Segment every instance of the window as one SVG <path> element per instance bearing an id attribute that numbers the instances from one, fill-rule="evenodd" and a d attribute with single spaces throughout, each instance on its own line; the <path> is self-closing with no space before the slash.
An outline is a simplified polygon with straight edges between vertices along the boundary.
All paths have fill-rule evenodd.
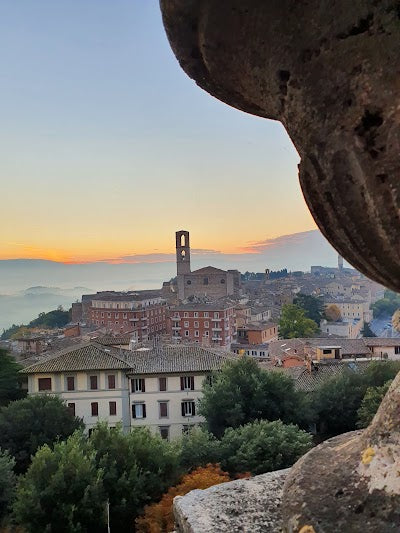
<path id="1" fill-rule="evenodd" d="M 182 427 L 182 434 L 184 435 L 190 432 L 190 430 L 195 426 L 192 424 L 184 424 Z"/>
<path id="2" fill-rule="evenodd" d="M 209 279 L 208 281 L 208 277 L 205 277 L 203 280 L 203 284 L 206 285 L 208 285 Z"/>
<path id="3" fill-rule="evenodd" d="M 332 352 L 332 350 L 330 349 L 323 349 L 323 354 L 331 354 Z"/>
<path id="4" fill-rule="evenodd" d="M 75 416 L 75 403 L 68 403 L 67 405 L 68 409 L 73 416 Z"/>
<path id="5" fill-rule="evenodd" d="M 189 315 L 188 312 L 184 312 L 184 318 L 188 318 Z"/>
<path id="6" fill-rule="evenodd" d="M 207 318 L 209 317 L 209 312 L 204 312 L 204 317 Z"/>
<path id="7" fill-rule="evenodd" d="M 109 404 L 109 412 L 110 416 L 115 416 L 117 414 L 116 411 L 116 402 L 114 401 L 110 401 Z"/>
<path id="8" fill-rule="evenodd" d="M 97 390 L 98 388 L 98 377 L 96 376 L 90 376 L 90 390 Z"/>
<path id="9" fill-rule="evenodd" d="M 187 285 L 191 285 L 191 280 L 187 280 Z"/>
<path id="10" fill-rule="evenodd" d="M 209 331 L 205 331 L 205 336 L 208 337 L 209 335 Z"/>
<path id="11" fill-rule="evenodd" d="M 194 322 L 194 327 L 197 328 L 199 327 L 199 322 L 197 321 Z"/>
<path id="12" fill-rule="evenodd" d="M 400 346 L 395 346 L 395 351 L 394 349 L 395 353 L 396 354 L 400 354 Z"/>
<path id="13" fill-rule="evenodd" d="M 169 426 L 161 426 L 159 427 L 160 433 L 160 435 L 162 439 L 168 440 L 169 438 Z"/>
<path id="14" fill-rule="evenodd" d="M 127 317 L 127 313 L 123 313 L 123 318 L 126 319 Z"/>
<path id="15" fill-rule="evenodd" d="M 194 312 L 194 315 L 192 315 L 196 318 L 198 318 L 199 315 L 198 312 Z"/>
<path id="16" fill-rule="evenodd" d="M 221 279 L 220 283 L 223 284 L 225 284 L 225 279 Z"/>
<path id="17" fill-rule="evenodd" d="M 189 326 L 189 322 L 187 321 L 184 322 L 184 327 L 188 328 Z"/>
<path id="18" fill-rule="evenodd" d="M 119 317 L 119 313 L 115 313 L 115 319 L 118 319 Z"/>
<path id="19" fill-rule="evenodd" d="M 189 332 L 187 329 L 185 332 L 185 336 L 188 337 L 189 336 Z"/>
<path id="20" fill-rule="evenodd" d="M 205 321 L 204 323 L 204 327 L 207 328 L 209 328 L 209 321 Z"/>
<path id="21" fill-rule="evenodd" d="M 110 318 L 111 318 L 111 313 L 107 313 L 107 317 Z"/>
<path id="22" fill-rule="evenodd" d="M 137 404 L 132 404 L 132 418 L 141 419 L 146 418 L 146 405 L 143 403 L 135 403 Z"/>
<path id="23" fill-rule="evenodd" d="M 162 418 L 168 418 L 168 402 L 159 402 L 159 417 Z"/>
<path id="24" fill-rule="evenodd" d="M 197 329 L 194 333 L 195 338 L 196 337 L 199 337 L 199 332 Z"/>
<path id="25" fill-rule="evenodd" d="M 167 379 L 168 378 L 163 377 L 159 378 L 159 391 L 167 391 Z"/>
<path id="26" fill-rule="evenodd" d="M 181 390 L 194 390 L 194 376 L 181 376 L 180 378 Z"/>
<path id="27" fill-rule="evenodd" d="M 98 416 L 98 402 L 92 402 L 91 405 L 91 412 L 92 416 Z"/>
<path id="28" fill-rule="evenodd" d="M 181 410 L 182 416 L 186 417 L 187 416 L 195 416 L 195 403 L 192 399 L 188 401 L 183 401 L 181 404 Z"/>
<path id="29" fill-rule="evenodd" d="M 136 378 L 131 380 L 131 389 L 133 393 L 141 392 L 145 392 L 145 380 L 141 378 Z"/>
<path id="30" fill-rule="evenodd" d="M 217 318 L 218 320 L 219 316 L 219 312 L 214 312 L 214 318 Z"/>
<path id="31" fill-rule="evenodd" d="M 74 376 L 67 376 L 66 380 L 67 382 L 67 390 L 70 391 L 74 391 L 75 389 L 75 380 Z"/>
<path id="32" fill-rule="evenodd" d="M 38 387 L 39 391 L 51 391 L 52 389 L 52 382 L 51 378 L 39 378 L 38 381 Z"/>

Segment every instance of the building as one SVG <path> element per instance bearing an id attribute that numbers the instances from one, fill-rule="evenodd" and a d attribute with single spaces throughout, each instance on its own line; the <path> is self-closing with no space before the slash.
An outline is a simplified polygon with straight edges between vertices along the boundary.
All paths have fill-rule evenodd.
<path id="1" fill-rule="evenodd" d="M 351 339 L 355 339 L 361 336 L 361 332 L 363 324 L 363 321 L 357 318 L 352 320 L 346 320 L 334 322 L 332 321 L 322 320 L 320 324 L 320 328 L 321 332 L 330 335 L 343 337 Z"/>
<path id="2" fill-rule="evenodd" d="M 325 306 L 335 305 L 339 308 L 341 315 L 342 319 L 348 320 L 359 319 L 360 321 L 369 323 L 372 318 L 372 313 L 369 307 L 369 302 L 365 300 L 361 299 L 351 298 L 325 298 Z"/>
<path id="3" fill-rule="evenodd" d="M 45 350 L 46 346 L 45 337 L 43 336 L 34 336 L 30 337 L 23 337 L 14 341 L 13 342 L 13 350 L 18 353 L 27 354 L 40 354 Z"/>
<path id="4" fill-rule="evenodd" d="M 140 292 L 103 292 L 92 295 L 86 295 L 82 299 L 87 307 L 86 312 L 86 322 L 90 325 L 101 328 L 111 333 L 137 333 L 138 341 L 140 342 L 151 338 L 167 331 L 167 306 L 165 301 L 157 294 L 151 292 L 142 291 Z"/>
<path id="5" fill-rule="evenodd" d="M 274 323 L 268 322 L 254 322 L 248 323 L 241 327 L 237 331 L 237 339 L 238 343 L 253 345 L 264 344 L 278 339 L 278 325 Z"/>
<path id="6" fill-rule="evenodd" d="M 400 337 L 394 338 L 365 337 L 363 340 L 365 344 L 370 350 L 375 357 L 386 359 L 400 360 Z"/>
<path id="7" fill-rule="evenodd" d="M 210 266 L 208 266 L 191 272 L 190 251 L 189 232 L 184 230 L 176 231 L 176 249 L 177 279 L 178 297 L 181 302 L 193 296 L 214 300 L 237 294 L 240 289 L 240 273 L 236 270 L 231 270 L 225 271 L 221 269 Z"/>
<path id="8" fill-rule="evenodd" d="M 140 348 L 133 351 L 117 349 L 92 342 L 53 354 L 25 368 L 21 372 L 28 376 L 28 394 L 54 394 L 62 398 L 75 415 L 81 417 L 89 431 L 100 421 L 106 421 L 111 428 L 120 422 L 126 432 L 135 427 L 147 426 L 165 438 L 177 437 L 190 427 L 203 421 L 197 410 L 197 402 L 201 395 L 202 384 L 212 371 L 220 369 L 225 362 L 236 357 L 232 354 L 221 353 L 199 346 L 175 345 L 156 345 L 151 348 Z"/>
<path id="9" fill-rule="evenodd" d="M 232 352 L 241 356 L 245 355 L 251 357 L 258 359 L 269 359 L 268 344 L 255 344 L 231 343 L 231 352 Z"/>
<path id="10" fill-rule="evenodd" d="M 170 314 L 170 330 L 172 339 L 178 342 L 188 342 L 206 345 L 217 345 L 226 347 L 230 345 L 235 334 L 235 309 L 234 305 L 217 302 L 216 303 L 204 304 L 199 303 L 189 304 L 181 304 L 175 307 Z"/>

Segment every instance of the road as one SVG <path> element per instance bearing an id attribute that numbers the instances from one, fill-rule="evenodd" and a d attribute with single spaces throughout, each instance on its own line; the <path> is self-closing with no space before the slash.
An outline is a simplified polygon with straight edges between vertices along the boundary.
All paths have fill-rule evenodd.
<path id="1" fill-rule="evenodd" d="M 369 324 L 372 331 L 379 337 L 400 337 L 400 333 L 395 330 L 391 325 L 391 317 L 387 316 L 389 317 L 373 319 Z"/>

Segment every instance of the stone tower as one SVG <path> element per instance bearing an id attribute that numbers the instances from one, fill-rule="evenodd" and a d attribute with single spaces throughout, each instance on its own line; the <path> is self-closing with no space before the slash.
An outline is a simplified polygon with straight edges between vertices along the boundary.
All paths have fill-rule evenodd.
<path id="1" fill-rule="evenodd" d="M 338 268 L 341 272 L 343 269 L 343 258 L 339 253 L 338 258 Z"/>
<path id="2" fill-rule="evenodd" d="M 177 272 L 177 276 L 178 296 L 179 300 L 184 300 L 184 277 L 186 274 L 190 274 L 191 270 L 190 259 L 190 253 L 189 232 L 184 230 L 176 231 L 176 254 Z"/>

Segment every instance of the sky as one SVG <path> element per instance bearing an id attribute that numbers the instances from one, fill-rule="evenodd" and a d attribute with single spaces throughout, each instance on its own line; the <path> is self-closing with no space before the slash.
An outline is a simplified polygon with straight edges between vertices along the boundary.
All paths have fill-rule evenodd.
<path id="1" fill-rule="evenodd" d="M 70 262 L 147 260 L 173 252 L 175 230 L 189 229 L 192 248 L 232 254 L 247 254 L 261 244 L 280 237 L 316 229 L 303 199 L 297 177 L 298 156 L 282 124 L 245 114 L 218 101 L 196 86 L 181 69 L 169 46 L 162 24 L 158 1 L 149 0 L 2 0 L 0 7 L 0 174 L 2 186 L 2 213 L 0 259 L 31 258 Z"/>

